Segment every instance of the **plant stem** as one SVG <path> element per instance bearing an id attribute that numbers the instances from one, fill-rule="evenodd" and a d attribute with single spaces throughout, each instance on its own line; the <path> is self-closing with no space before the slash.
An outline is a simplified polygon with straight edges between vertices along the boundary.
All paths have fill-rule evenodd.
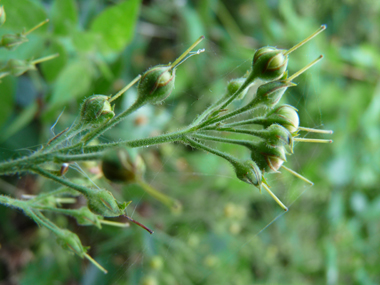
<path id="1" fill-rule="evenodd" d="M 235 158 L 232 156 L 228 154 L 212 148 L 198 142 L 188 137 L 186 137 L 186 142 L 188 142 L 192 147 L 203 150 L 207 152 L 209 152 L 221 157 L 227 160 L 232 164 L 235 165 L 239 164 L 239 161 Z"/>
<path id="2" fill-rule="evenodd" d="M 137 179 L 136 181 L 139 186 L 150 195 L 165 205 L 174 210 L 180 210 L 181 208 L 181 203 L 177 200 L 170 197 L 158 191 L 141 179 Z"/>
<path id="3" fill-rule="evenodd" d="M 86 196 L 91 192 L 92 192 L 92 190 L 88 188 L 81 185 L 76 184 L 70 181 L 59 177 L 49 172 L 44 170 L 41 168 L 37 166 L 28 169 L 36 173 L 40 174 L 40 175 L 55 181 L 59 183 L 75 190 Z"/>

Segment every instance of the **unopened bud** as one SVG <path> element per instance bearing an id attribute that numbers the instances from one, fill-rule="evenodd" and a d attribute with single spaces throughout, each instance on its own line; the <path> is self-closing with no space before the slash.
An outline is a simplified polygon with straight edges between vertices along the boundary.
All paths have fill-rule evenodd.
<path id="1" fill-rule="evenodd" d="M 253 68 L 251 73 L 254 78 L 259 78 L 265 81 L 269 81 L 276 80 L 282 78 L 287 68 L 288 58 L 284 53 L 284 50 L 280 50 L 276 48 L 272 47 L 265 47 L 256 51 L 253 58 Z"/>
<path id="2" fill-rule="evenodd" d="M 283 146 L 275 147 L 268 146 L 263 140 L 262 142 L 256 143 L 254 149 L 252 149 L 251 156 L 252 160 L 256 162 L 258 166 L 258 168 L 264 172 L 277 172 L 281 166 L 286 160 L 285 149 Z"/>
<path id="3" fill-rule="evenodd" d="M 80 123 L 84 125 L 91 125 L 95 126 L 104 123 L 109 120 L 115 116 L 115 114 L 108 100 L 108 97 L 103 95 L 94 95 L 87 98 L 84 102 L 81 107 L 80 118 Z"/>
<path id="4" fill-rule="evenodd" d="M 85 207 L 81 207 L 81 208 L 74 211 L 72 211 L 70 215 L 74 217 L 79 225 L 87 226 L 88 225 L 94 226 L 94 225 L 99 228 L 101 228 L 101 224 L 100 221 L 102 218 L 102 216 L 95 214 L 92 212 L 91 212 L 89 208 Z"/>
<path id="5" fill-rule="evenodd" d="M 174 88 L 175 76 L 175 69 L 170 65 L 158 65 L 151 68 L 144 73 L 141 78 L 138 85 L 138 92 L 139 100 L 149 103 L 156 104 L 161 102 L 167 98 L 170 95 Z"/>
<path id="6" fill-rule="evenodd" d="M 78 236 L 68 230 L 63 229 L 59 229 L 61 230 L 55 232 L 57 236 L 57 242 L 65 249 L 71 250 L 73 252 L 79 256 L 83 258 L 87 250 L 81 243 L 81 242 Z"/>
<path id="7" fill-rule="evenodd" d="M 232 95 L 236 93 L 246 80 L 246 78 L 235 78 L 237 79 L 232 79 L 232 80 L 228 82 L 227 89 L 228 95 Z M 239 100 L 243 99 L 247 93 L 249 88 L 247 87 L 242 91 L 236 99 Z"/>
<path id="8" fill-rule="evenodd" d="M 6 34 L 4 35 L 3 35 L 0 41 L 0 47 L 3 47 L 9 50 L 11 50 L 18 46 L 19 45 L 28 41 L 28 40 L 24 35 L 20 34 Z"/>
<path id="9" fill-rule="evenodd" d="M 292 150 L 293 144 L 293 137 L 289 131 L 287 129 L 280 125 L 276 124 L 272 124 L 265 130 L 267 134 L 266 143 L 271 146 L 274 147 L 289 145 Z"/>
<path id="10" fill-rule="evenodd" d="M 29 61 L 22 60 L 16 59 L 9 59 L 7 63 L 0 71 L 1 72 L 8 72 L 13 75 L 15 76 L 19 76 L 30 70 L 35 70 L 36 68 L 34 64 Z"/>
<path id="11" fill-rule="evenodd" d="M 255 96 L 251 104 L 255 105 L 262 104 L 271 107 L 275 106 L 279 101 L 288 87 L 296 86 L 294 83 L 286 81 L 280 80 L 278 81 L 274 81 L 264 84 L 259 87 Z"/>
<path id="12" fill-rule="evenodd" d="M 125 203 L 119 203 L 114 197 L 110 191 L 102 189 L 94 189 L 93 192 L 86 193 L 86 197 L 88 201 L 88 207 L 92 212 L 100 215 L 106 217 L 113 217 L 123 215 L 125 214 L 124 211 L 128 204 L 129 203 L 123 202 Z"/>
<path id="13" fill-rule="evenodd" d="M 296 109 L 293 107 L 289 105 L 281 105 L 266 115 L 268 122 L 281 124 L 284 127 L 291 133 L 293 133 L 297 131 L 299 126 L 299 117 Z"/>
<path id="14" fill-rule="evenodd" d="M 262 178 L 262 174 L 259 168 L 255 162 L 250 160 L 244 162 L 237 165 L 237 164 L 234 165 L 237 178 L 249 184 L 254 184 L 252 185 L 258 186 L 261 184 Z"/>
<path id="15" fill-rule="evenodd" d="M 4 24 L 6 20 L 6 14 L 3 6 L 0 6 L 0 26 Z"/>
<path id="16" fill-rule="evenodd" d="M 140 155 L 133 153 L 133 150 L 130 150 L 124 147 L 119 147 L 108 150 L 104 154 L 102 160 L 102 166 L 101 166 L 104 176 L 111 181 L 116 182 L 135 182 L 137 178 L 141 178 L 145 172 L 145 164 Z"/>

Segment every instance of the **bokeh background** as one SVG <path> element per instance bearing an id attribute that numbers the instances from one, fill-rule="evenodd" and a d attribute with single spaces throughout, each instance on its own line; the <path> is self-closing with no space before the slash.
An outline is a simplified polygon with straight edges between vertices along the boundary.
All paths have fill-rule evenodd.
<path id="1" fill-rule="evenodd" d="M 152 236 L 134 225 L 126 229 L 81 227 L 71 218 L 55 215 L 48 216 L 58 225 L 70 229 L 79 235 L 84 245 L 91 246 L 90 254 L 110 271 L 105 275 L 87 262 L 62 249 L 56 242 L 53 234 L 35 224 L 20 211 L 0 206 L 0 284 L 315 284 L 380 284 L 380 147 L 380 2 L 371 0 L 305 1 L 200 0 L 196 1 L 176 0 L 77 1 L 73 0 L 2 0 L 8 20 L 0 29 L 0 35 L 29 28 L 48 17 L 51 23 L 30 34 L 28 42 L 13 51 L 0 50 L 0 64 L 11 58 L 28 59 L 59 52 L 59 58 L 42 64 L 34 71 L 17 78 L 8 75 L 0 84 L 0 160 L 19 157 L 28 153 L 52 137 L 50 128 L 64 109 L 54 131 L 61 131 L 73 122 L 83 99 L 92 94 L 114 94 L 137 75 L 151 66 L 172 61 L 202 34 L 207 38 L 198 46 L 207 50 L 178 67 L 175 91 L 162 105 L 145 107 L 102 137 L 101 141 L 139 138 L 174 130 L 191 122 L 194 117 L 223 93 L 228 80 L 241 76 L 249 69 L 254 50 L 265 45 L 289 48 L 313 32 L 323 23 L 329 28 L 312 41 L 290 55 L 289 72 L 293 73 L 321 54 L 325 56 L 322 62 L 295 80 L 299 87 L 289 89 L 282 101 L 298 108 L 302 126 L 334 130 L 332 145 L 298 144 L 287 165 L 316 183 L 312 188 L 286 173 L 269 175 L 268 180 L 276 194 L 291 208 L 286 215 L 266 193 L 260 194 L 256 188 L 238 181 L 228 164 L 220 158 L 176 144 L 163 145 L 139 150 L 147 165 L 146 181 L 159 190 L 181 201 L 183 206 L 182 212 L 173 212 L 147 195 L 136 185 L 117 185 L 101 180 L 100 184 L 112 190 L 119 199 L 133 201 L 128 210 L 130 215 L 154 229 Z M 56 186 L 34 175 L 25 174 L 0 178 L 0 193 L 14 196 L 21 193 L 34 194 L 51 189 Z M 133 87 L 117 103 L 117 111 L 124 109 L 137 95 Z M 221 149 L 242 158 L 247 155 L 246 150 L 221 144 Z M 90 176 L 97 164 L 80 165 Z M 76 170 L 70 170 L 68 176 L 84 179 Z M 311 135 L 307 137 L 330 138 L 330 136 Z"/>

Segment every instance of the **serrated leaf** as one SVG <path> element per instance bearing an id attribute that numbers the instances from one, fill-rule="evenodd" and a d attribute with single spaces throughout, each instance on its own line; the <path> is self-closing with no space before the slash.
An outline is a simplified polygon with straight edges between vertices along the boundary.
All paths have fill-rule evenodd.
<path id="1" fill-rule="evenodd" d="M 136 21 L 138 17 L 140 4 L 140 0 L 129 0 L 113 6 L 105 10 L 95 18 L 91 25 L 90 31 L 99 34 L 101 38 L 100 42 L 100 46 L 103 51 L 111 50 L 112 51 L 121 51 L 132 39 L 134 32 Z"/>

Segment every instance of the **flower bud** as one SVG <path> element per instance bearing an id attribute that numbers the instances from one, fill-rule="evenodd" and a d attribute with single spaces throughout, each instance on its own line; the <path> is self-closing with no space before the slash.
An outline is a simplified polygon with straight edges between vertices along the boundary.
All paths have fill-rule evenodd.
<path id="1" fill-rule="evenodd" d="M 280 125 L 276 124 L 272 124 L 265 130 L 267 134 L 266 143 L 271 146 L 274 147 L 289 145 L 292 150 L 293 144 L 293 137 L 289 131 L 287 129 Z"/>
<path id="2" fill-rule="evenodd" d="M 261 184 L 262 178 L 262 174 L 256 163 L 253 161 L 249 160 L 242 163 L 234 165 L 237 178 L 249 184 L 254 184 L 252 185 L 258 186 Z"/>
<path id="3" fill-rule="evenodd" d="M 258 89 L 256 94 L 251 103 L 253 105 L 263 104 L 269 107 L 272 107 L 276 105 L 282 97 L 284 93 L 287 89 L 289 87 L 296 86 L 294 83 L 280 80 L 281 81 L 274 81 L 261 85 Z"/>
<path id="4" fill-rule="evenodd" d="M 235 78 L 237 79 L 232 79 L 232 80 L 228 82 L 227 89 L 228 95 L 232 95 L 236 93 L 236 92 L 242 85 L 246 80 L 246 78 Z M 247 87 L 240 93 L 238 97 L 236 97 L 236 100 L 240 100 L 244 98 L 247 93 L 249 88 Z"/>
<path id="5" fill-rule="evenodd" d="M 285 128 L 291 133 L 292 133 L 296 132 L 299 126 L 299 119 L 297 111 L 297 109 L 292 106 L 288 105 L 281 105 L 266 115 L 268 122 L 280 124 Z"/>
<path id="6" fill-rule="evenodd" d="M 263 141 L 253 144 L 256 146 L 251 149 L 251 156 L 252 160 L 256 162 L 258 166 L 258 168 L 264 172 L 277 172 L 278 170 L 286 160 L 285 152 L 285 148 L 282 146 L 276 147 L 274 148 L 269 146 Z"/>
<path id="7" fill-rule="evenodd" d="M 19 45 L 28 41 L 28 39 L 22 34 L 7 34 L 3 35 L 0 41 L 0 47 L 3 47 L 9 50 L 11 50 L 15 48 Z"/>
<path id="8" fill-rule="evenodd" d="M 76 254 L 83 258 L 84 254 L 87 250 L 87 248 L 82 245 L 80 240 L 78 236 L 68 230 L 64 229 L 60 229 L 54 233 L 57 235 L 57 242 L 65 249 L 71 250 L 72 251 Z"/>
<path id="9" fill-rule="evenodd" d="M 80 209 L 74 210 L 72 211 L 70 215 L 76 219 L 78 224 L 84 226 L 90 225 L 93 226 L 95 225 L 96 227 L 101 228 L 100 220 L 102 219 L 102 216 L 95 214 L 92 212 L 91 212 L 89 208 L 85 207 L 81 207 Z"/>
<path id="10" fill-rule="evenodd" d="M 1 72 L 8 72 L 13 75 L 15 76 L 19 76 L 30 70 L 35 70 L 36 68 L 34 64 L 28 61 L 15 59 L 9 59 L 7 63 L 0 71 Z"/>
<path id="11" fill-rule="evenodd" d="M 105 217 L 113 217 L 123 215 L 125 214 L 124 211 L 128 204 L 129 203 L 123 202 L 125 203 L 119 203 L 114 197 L 110 191 L 102 189 L 95 189 L 91 192 L 86 194 L 86 197 L 88 201 L 88 207 L 93 213 L 98 214 Z"/>
<path id="12" fill-rule="evenodd" d="M 147 70 L 142 76 L 137 87 L 139 100 L 143 102 L 155 104 L 159 103 L 166 99 L 171 93 L 174 88 L 175 76 L 175 69 L 170 65 L 158 65 Z"/>
<path id="13" fill-rule="evenodd" d="M 91 125 L 95 126 L 104 123 L 114 117 L 115 115 L 111 106 L 108 100 L 108 97 L 103 95 L 94 95 L 87 98 L 84 102 L 81 107 L 80 116 L 80 123 L 84 125 Z"/>
<path id="14" fill-rule="evenodd" d="M 119 147 L 108 150 L 104 154 L 102 160 L 102 166 L 101 166 L 104 176 L 111 181 L 116 182 L 134 182 L 138 178 L 142 177 L 145 172 L 145 164 L 140 155 L 134 154 L 133 156 L 133 152 L 124 147 Z"/>
<path id="15" fill-rule="evenodd" d="M 0 26 L 4 24 L 6 20 L 6 14 L 3 6 L 0 6 Z"/>
<path id="16" fill-rule="evenodd" d="M 276 80 L 282 78 L 287 68 L 288 58 L 284 53 L 284 51 L 273 47 L 265 47 L 256 51 L 253 58 L 253 67 L 251 75 L 255 78 L 259 78 L 263 80 L 268 81 Z"/>

